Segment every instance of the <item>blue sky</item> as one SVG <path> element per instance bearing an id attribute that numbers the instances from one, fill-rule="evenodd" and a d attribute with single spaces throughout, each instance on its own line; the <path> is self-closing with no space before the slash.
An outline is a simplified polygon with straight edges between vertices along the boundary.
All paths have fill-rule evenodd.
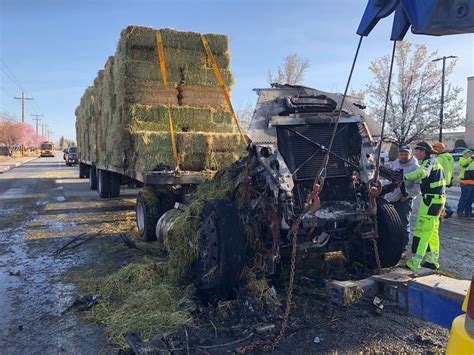
<path id="1" fill-rule="evenodd" d="M 291 1 L 269 0 L 176 0 L 172 1 L 144 0 L 74 0 L 0 0 L 0 56 L 35 101 L 27 103 L 27 122 L 32 122 L 31 114 L 39 113 L 45 115 L 45 122 L 53 129 L 56 140 L 61 134 L 73 139 L 75 135 L 74 111 L 85 88 L 90 85 L 109 55 L 113 55 L 121 29 L 131 24 L 151 26 L 156 28 L 169 27 L 191 31 L 224 33 L 230 35 L 231 63 L 236 83 L 232 91 L 233 102 L 236 107 L 257 100 L 253 88 L 266 86 L 267 71 L 276 69 L 286 55 L 293 52 L 310 59 L 312 66 L 305 79 L 306 85 L 329 91 L 343 91 L 358 38 L 355 33 L 366 4 L 366 0 L 295 0 Z M 431 37 L 408 34 L 406 38 L 415 43 L 427 43 L 430 50 L 438 49 L 440 55 L 459 55 L 459 63 L 450 79 L 453 83 L 466 89 L 466 77 L 474 75 L 474 35 Z M 372 78 L 367 68 L 372 59 L 390 52 L 391 17 L 381 22 L 364 42 L 351 87 L 362 90 Z M 21 117 L 20 102 L 11 97 L 21 95 L 21 88 L 6 76 L 4 64 L 0 62 L 0 110 Z"/>

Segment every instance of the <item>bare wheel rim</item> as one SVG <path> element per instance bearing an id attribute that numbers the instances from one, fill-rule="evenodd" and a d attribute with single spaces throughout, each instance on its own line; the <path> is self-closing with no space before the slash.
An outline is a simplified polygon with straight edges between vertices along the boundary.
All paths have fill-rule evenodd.
<path id="1" fill-rule="evenodd" d="M 138 203 L 137 206 L 136 214 L 137 224 L 139 231 L 143 231 L 145 227 L 145 213 L 143 203 Z"/>
<path id="2" fill-rule="evenodd" d="M 202 252 L 203 259 L 207 261 L 207 266 L 210 268 L 217 266 L 218 262 L 219 249 L 218 248 L 218 235 L 216 223 L 216 217 L 214 212 L 203 221 L 201 228 L 203 237 L 205 241 L 206 248 Z"/>

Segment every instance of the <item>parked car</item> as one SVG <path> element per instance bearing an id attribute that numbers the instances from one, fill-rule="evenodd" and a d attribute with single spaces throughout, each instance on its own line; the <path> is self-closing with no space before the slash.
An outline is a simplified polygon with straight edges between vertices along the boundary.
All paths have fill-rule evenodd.
<path id="1" fill-rule="evenodd" d="M 72 166 L 73 164 L 77 164 L 79 163 L 77 155 L 77 147 L 70 147 L 66 149 L 64 153 L 63 158 L 65 161 L 67 166 Z"/>
<path id="2" fill-rule="evenodd" d="M 450 153 L 452 156 L 454 160 L 454 161 L 458 161 L 461 156 L 462 156 L 462 152 L 469 148 L 463 147 L 456 147 L 458 148 L 454 148 Z"/>

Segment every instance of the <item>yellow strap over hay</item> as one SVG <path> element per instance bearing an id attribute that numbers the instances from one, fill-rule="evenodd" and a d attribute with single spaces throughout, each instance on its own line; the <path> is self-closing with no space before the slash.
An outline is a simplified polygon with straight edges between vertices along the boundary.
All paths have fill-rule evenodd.
<path id="1" fill-rule="evenodd" d="M 156 31 L 156 50 L 162 76 L 163 84 L 164 88 L 168 90 L 168 83 L 166 73 L 166 69 L 164 51 L 163 43 L 161 33 L 160 31 Z M 175 171 L 179 171 L 179 164 L 178 159 L 176 142 L 175 138 L 173 120 L 172 122 L 172 117 L 169 106 L 167 106 L 170 131 L 172 150 L 173 158 L 175 165 Z"/>
<path id="2" fill-rule="evenodd" d="M 165 59 L 164 52 L 163 43 L 161 33 L 160 31 L 156 31 L 156 49 L 161 71 L 163 83 L 164 88 L 167 89 L 168 87 L 168 83 L 166 73 Z"/>
<path id="3" fill-rule="evenodd" d="M 214 57 L 212 52 L 206 39 L 204 35 L 201 35 L 201 41 L 205 49 L 208 58 L 210 62 L 219 85 L 222 89 L 224 94 L 231 113 L 233 118 L 234 122 L 238 128 L 240 134 L 243 142 L 246 146 L 248 142 L 245 135 L 239 123 L 231 102 L 229 91 L 222 77 Z"/>

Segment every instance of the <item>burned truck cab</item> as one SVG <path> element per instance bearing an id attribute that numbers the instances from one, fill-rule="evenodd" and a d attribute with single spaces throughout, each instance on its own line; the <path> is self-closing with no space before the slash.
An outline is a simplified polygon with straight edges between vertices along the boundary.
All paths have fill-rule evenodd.
<path id="1" fill-rule="evenodd" d="M 253 175 L 258 174 L 272 192 L 278 207 L 281 236 L 279 246 L 283 248 L 290 243 L 285 237 L 293 224 L 300 218 L 298 230 L 298 250 L 317 251 L 351 250 L 351 259 L 375 267 L 374 242 L 379 244 L 379 252 L 385 266 L 395 265 L 401 257 L 401 223 L 391 205 L 383 204 L 375 215 L 370 209 L 368 183 L 373 178 L 375 167 L 375 142 L 368 127 L 377 125 L 364 113 L 361 104 L 347 97 L 343 106 L 326 170 L 325 184 L 319 194 L 320 206 L 315 212 L 307 209 L 315 179 L 322 166 L 338 116 L 342 95 L 324 92 L 306 87 L 274 84 L 270 89 L 256 89 L 258 99 L 250 127 L 249 135 L 253 155 Z M 377 217 L 390 220 L 390 230 L 377 224 Z M 394 253 L 383 248 L 396 248 Z M 274 244 L 271 250 L 280 250 Z"/>

